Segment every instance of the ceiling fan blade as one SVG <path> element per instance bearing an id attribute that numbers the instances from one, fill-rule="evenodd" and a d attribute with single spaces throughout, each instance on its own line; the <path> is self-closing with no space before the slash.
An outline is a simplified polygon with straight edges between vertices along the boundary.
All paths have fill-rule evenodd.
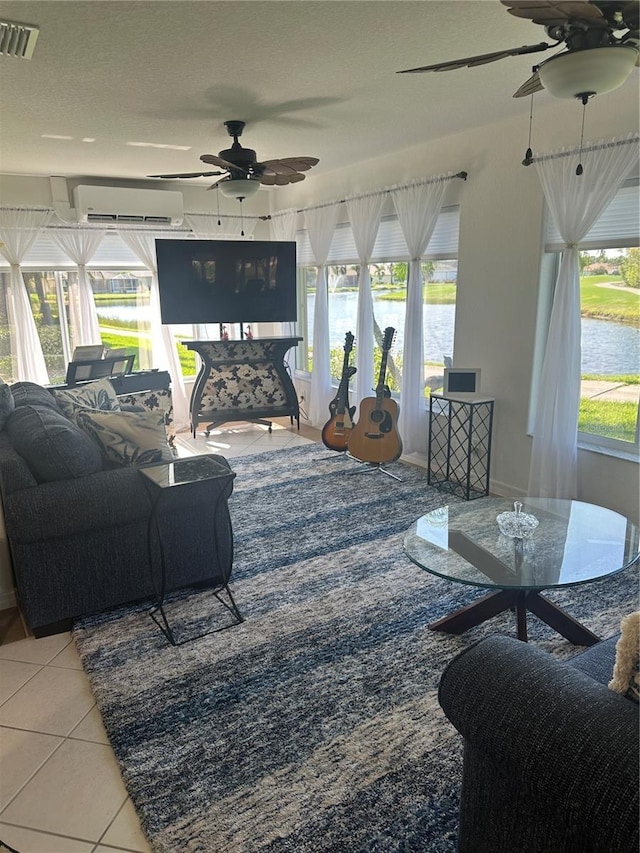
<path id="1" fill-rule="evenodd" d="M 282 186 L 299 182 L 305 179 L 305 175 L 296 172 L 289 174 L 268 174 L 266 173 L 261 176 L 260 181 L 264 186 Z"/>
<path id="2" fill-rule="evenodd" d="M 544 42 L 533 45 L 527 45 L 516 48 L 503 50 L 481 55 L 425 66 L 408 69 L 402 71 L 396 72 L 401 74 L 408 73 L 419 73 L 433 71 L 442 71 L 453 70 L 465 67 L 471 67 L 496 61 L 506 57 L 527 54 L 546 50 L 555 45 Z"/>
<path id="3" fill-rule="evenodd" d="M 319 162 L 318 158 L 306 157 L 291 157 L 264 161 L 259 164 L 266 172 L 276 174 L 290 174 L 308 170 Z"/>
<path id="4" fill-rule="evenodd" d="M 209 172 L 185 173 L 168 174 L 158 175 L 149 175 L 146 177 L 153 178 L 173 179 L 184 178 L 207 177 L 221 175 L 225 173 L 218 171 L 207 171 Z"/>
<path id="5" fill-rule="evenodd" d="M 205 154 L 200 157 L 200 161 L 218 166 L 228 171 L 246 173 L 246 170 L 216 155 Z"/>
<path id="6" fill-rule="evenodd" d="M 517 98 L 529 96 L 534 93 L 543 90 L 544 88 L 540 80 L 537 70 L 529 79 L 522 84 L 518 90 L 514 93 L 513 97 Z"/>
<path id="7" fill-rule="evenodd" d="M 566 23 L 570 20 L 588 21 L 591 25 L 597 26 L 599 22 L 606 25 L 605 17 L 597 5 L 587 2 L 579 2 L 572 0 L 553 2 L 553 0 L 520 0 L 501 0 L 502 5 L 508 6 L 508 12 L 514 16 L 529 19 L 535 23 L 546 26 L 552 26 Z"/>

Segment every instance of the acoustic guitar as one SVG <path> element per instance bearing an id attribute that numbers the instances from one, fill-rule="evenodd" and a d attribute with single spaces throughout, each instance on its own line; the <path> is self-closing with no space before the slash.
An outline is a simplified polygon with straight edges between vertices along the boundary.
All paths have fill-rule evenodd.
<path id="1" fill-rule="evenodd" d="M 349 437 L 348 448 L 350 454 L 361 461 L 378 464 L 396 460 L 402 454 L 402 441 L 397 429 L 399 410 L 397 403 L 391 398 L 390 391 L 385 382 L 388 354 L 395 335 L 395 329 L 390 326 L 385 329 L 382 350 L 382 357 L 375 397 L 361 399 L 358 420 Z"/>
<path id="2" fill-rule="evenodd" d="M 326 447 L 332 450 L 342 452 L 347 450 L 347 443 L 353 427 L 353 416 L 356 410 L 356 406 L 349 406 L 349 381 L 356 372 L 356 367 L 349 367 L 349 357 L 353 347 L 354 337 L 352 333 L 348 332 L 345 337 L 343 366 L 341 378 L 336 396 L 329 405 L 330 418 L 322 429 L 322 440 Z"/>

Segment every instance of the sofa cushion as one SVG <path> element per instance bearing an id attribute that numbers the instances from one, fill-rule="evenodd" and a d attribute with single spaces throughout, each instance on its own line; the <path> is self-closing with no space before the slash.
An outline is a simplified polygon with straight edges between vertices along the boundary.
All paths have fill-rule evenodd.
<path id="1" fill-rule="evenodd" d="M 167 443 L 163 413 L 153 412 L 103 411 L 92 409 L 78 409 L 76 413 L 76 422 L 101 449 L 106 459 L 121 464 L 138 466 L 155 462 L 174 461 L 175 457 Z"/>
<path id="2" fill-rule="evenodd" d="M 52 392 L 60 408 L 67 417 L 73 420 L 79 407 L 107 411 L 120 410 L 120 405 L 113 386 L 108 377 L 73 388 L 61 390 L 54 389 Z"/>
<path id="3" fill-rule="evenodd" d="M 613 673 L 613 677 L 608 686 L 614 691 L 622 694 L 638 704 L 640 700 L 640 610 L 623 618 L 621 622 L 621 634 L 616 646 L 616 655 Z"/>
<path id="4" fill-rule="evenodd" d="M 0 429 L 4 429 L 5 424 L 8 417 L 15 407 L 15 403 L 10 386 L 0 379 Z"/>
<path id="5" fill-rule="evenodd" d="M 56 411 L 60 411 L 59 407 L 52 393 L 47 389 L 37 383 L 26 381 L 20 381 L 10 386 L 15 405 L 16 407 L 25 405 L 44 406 L 52 409 Z"/>
<path id="6" fill-rule="evenodd" d="M 175 439 L 175 431 L 173 425 L 172 390 L 168 388 L 159 390 L 136 392 L 117 396 L 122 411 L 146 411 L 162 413 L 164 417 L 164 421 L 169 445 L 173 447 Z"/>
<path id="7" fill-rule="evenodd" d="M 6 423 L 6 430 L 13 447 L 24 458 L 38 483 L 81 477 L 94 473 L 102 469 L 103 461 L 99 449 L 84 432 L 71 422 L 60 412 L 47 406 L 19 405 L 9 416 Z"/>

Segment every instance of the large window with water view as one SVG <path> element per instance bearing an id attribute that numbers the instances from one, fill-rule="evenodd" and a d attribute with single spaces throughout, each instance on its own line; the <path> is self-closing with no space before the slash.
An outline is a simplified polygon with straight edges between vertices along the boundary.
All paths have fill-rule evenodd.
<path id="1" fill-rule="evenodd" d="M 442 387 L 444 368 L 453 357 L 457 270 L 458 208 L 448 208 L 441 214 L 421 266 L 423 284 L 424 396 Z M 407 252 L 397 219 L 391 216 L 383 219 L 374 251 L 374 261 L 369 265 L 374 317 L 374 365 L 376 378 L 380 365 L 382 340 L 385 328 L 391 326 L 397 331 L 388 359 L 386 381 L 394 395 L 402 389 L 402 356 L 407 295 Z M 355 256 L 350 230 L 347 224 L 337 230 L 329 257 L 328 278 L 328 311 L 331 376 L 335 385 L 341 379 L 346 332 L 356 335 L 359 265 Z M 303 262 L 299 269 L 299 298 L 298 331 L 305 339 L 297 354 L 297 367 L 308 372 L 312 371 L 314 346 L 313 335 L 317 266 L 303 261 L 309 256 L 303 237 L 299 257 Z M 353 347 L 352 364 L 355 360 L 358 343 L 357 337 Z M 330 263 L 342 254 L 339 263 Z"/>
<path id="2" fill-rule="evenodd" d="M 639 428 L 640 367 L 640 248 L 636 247 L 584 251 L 580 253 L 581 334 L 582 367 L 581 400 L 579 419 L 579 431 L 587 441 L 621 442 L 638 448 Z"/>
<path id="3" fill-rule="evenodd" d="M 592 226 L 579 245 L 581 334 L 581 396 L 578 427 L 580 440 L 583 444 L 616 452 L 629 452 L 637 454 L 640 449 L 640 248 L 640 180 L 635 177 L 626 181 L 607 208 Z M 547 222 L 545 245 L 547 257 L 552 262 L 547 268 L 547 280 L 550 292 L 560 261 L 565 242 L 550 216 Z"/>
<path id="4" fill-rule="evenodd" d="M 87 271 L 93 292 L 102 343 L 106 349 L 122 349 L 135 356 L 134 370 L 153 368 L 150 323 L 150 293 L 151 273 L 143 269 L 119 270 L 92 270 Z M 67 365 L 78 343 L 77 324 L 78 313 L 76 284 L 77 272 L 73 270 L 27 270 L 23 274 L 37 331 L 42 347 L 50 382 L 54 384 L 65 381 Z M 8 383 L 16 380 L 11 353 L 11 337 L 6 304 L 6 291 L 8 272 L 0 272 L 0 374 Z M 195 374 L 195 354 L 184 347 L 180 341 L 194 338 L 193 326 L 171 327 L 175 338 L 184 376 Z"/>

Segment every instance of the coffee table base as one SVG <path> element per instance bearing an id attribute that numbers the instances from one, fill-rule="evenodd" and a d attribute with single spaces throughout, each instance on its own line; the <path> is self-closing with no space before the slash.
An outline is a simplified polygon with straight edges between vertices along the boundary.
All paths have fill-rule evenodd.
<path id="1" fill-rule="evenodd" d="M 460 634 L 509 609 L 514 610 L 516 615 L 517 638 L 527 643 L 527 611 L 531 612 L 575 645 L 592 646 L 601 639 L 574 619 L 565 611 L 540 594 L 537 590 L 503 590 L 495 593 L 489 593 L 471 604 L 429 625 L 432 630 L 455 634 Z"/>

